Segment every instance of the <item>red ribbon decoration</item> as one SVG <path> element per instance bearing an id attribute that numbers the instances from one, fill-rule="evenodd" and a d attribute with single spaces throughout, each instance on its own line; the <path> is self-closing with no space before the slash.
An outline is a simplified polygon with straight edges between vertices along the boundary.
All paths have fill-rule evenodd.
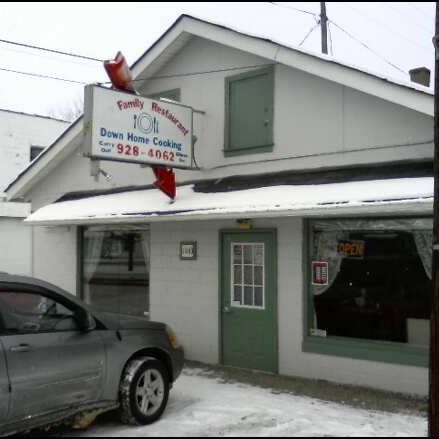
<path id="1" fill-rule="evenodd" d="M 131 73 L 129 67 L 123 54 L 119 50 L 114 60 L 108 60 L 104 61 L 104 67 L 114 87 L 117 89 L 137 94 L 134 87 Z M 176 195 L 176 191 L 175 174 L 172 168 L 153 166 L 151 166 L 157 180 L 152 184 L 157 188 L 167 195 L 170 199 L 174 200 Z"/>

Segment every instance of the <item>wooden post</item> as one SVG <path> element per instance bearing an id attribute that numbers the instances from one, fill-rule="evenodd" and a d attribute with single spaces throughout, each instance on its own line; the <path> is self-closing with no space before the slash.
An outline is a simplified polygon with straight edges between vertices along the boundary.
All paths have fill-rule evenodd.
<path id="1" fill-rule="evenodd" d="M 326 7 L 325 2 L 320 2 L 321 10 L 321 15 L 320 13 L 321 20 L 320 25 L 321 23 L 321 37 L 322 53 L 327 54 L 328 54 L 327 35 L 327 21 L 328 19 L 326 13 Z"/>
<path id="2" fill-rule="evenodd" d="M 430 357 L 429 380 L 429 437 L 439 437 L 439 359 L 438 338 L 439 330 L 438 326 L 439 322 L 439 120 L 438 116 L 439 108 L 439 53 L 438 46 L 439 26 L 439 2 L 436 2 L 436 10 L 435 33 L 433 40 L 435 47 L 435 77 L 434 100 L 434 142 L 435 146 L 434 161 L 434 196 L 433 213 L 434 217 L 433 222 L 433 249 L 432 276 L 433 280 L 432 309 L 430 327 Z"/>

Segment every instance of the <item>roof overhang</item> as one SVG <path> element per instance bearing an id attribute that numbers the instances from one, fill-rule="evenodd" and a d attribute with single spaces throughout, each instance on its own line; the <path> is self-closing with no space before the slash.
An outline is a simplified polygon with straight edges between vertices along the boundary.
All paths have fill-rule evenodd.
<path id="1" fill-rule="evenodd" d="M 433 215 L 433 177 L 423 177 L 312 185 L 290 185 L 274 186 L 228 192 L 206 193 L 195 192 L 192 185 L 179 187 L 176 201 L 172 204 L 158 191 L 154 189 L 142 190 L 90 197 L 77 200 L 60 202 L 46 206 L 36 211 L 25 220 L 27 224 L 48 226 L 59 225 L 112 224 L 144 223 L 242 218 L 316 217 L 327 216 L 402 215 Z"/>
<path id="2" fill-rule="evenodd" d="M 0 219 L 5 218 L 26 218 L 30 214 L 31 210 L 30 203 L 5 202 L 0 201 Z"/>

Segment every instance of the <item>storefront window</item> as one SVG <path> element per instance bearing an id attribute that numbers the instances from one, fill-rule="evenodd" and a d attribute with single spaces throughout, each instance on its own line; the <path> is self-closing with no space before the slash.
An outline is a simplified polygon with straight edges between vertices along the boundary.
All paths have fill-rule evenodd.
<path id="1" fill-rule="evenodd" d="M 150 262 L 149 251 L 149 231 L 137 228 L 111 229 L 103 227 L 90 227 L 84 229 L 83 240 L 83 293 L 85 301 L 93 306 L 98 310 L 136 315 L 146 315 L 149 311 L 149 266 Z"/>
<path id="2" fill-rule="evenodd" d="M 425 347 L 429 346 L 429 321 L 431 309 L 431 297 L 432 219 L 420 219 L 408 220 L 365 220 L 319 221 L 312 224 L 311 298 L 314 310 L 314 315 L 311 329 L 319 329 L 315 333 L 323 335 L 396 342 Z"/>

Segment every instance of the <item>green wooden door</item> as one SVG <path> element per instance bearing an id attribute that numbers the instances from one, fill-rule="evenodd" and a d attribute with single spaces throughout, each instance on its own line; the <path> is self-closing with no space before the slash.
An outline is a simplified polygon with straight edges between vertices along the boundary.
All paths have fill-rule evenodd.
<path id="1" fill-rule="evenodd" d="M 222 280 L 221 284 L 222 360 L 223 364 L 238 367 L 268 371 L 276 373 L 278 353 L 277 344 L 277 292 L 276 235 L 274 231 L 260 232 L 223 232 L 222 237 L 222 261 L 221 270 Z"/>

